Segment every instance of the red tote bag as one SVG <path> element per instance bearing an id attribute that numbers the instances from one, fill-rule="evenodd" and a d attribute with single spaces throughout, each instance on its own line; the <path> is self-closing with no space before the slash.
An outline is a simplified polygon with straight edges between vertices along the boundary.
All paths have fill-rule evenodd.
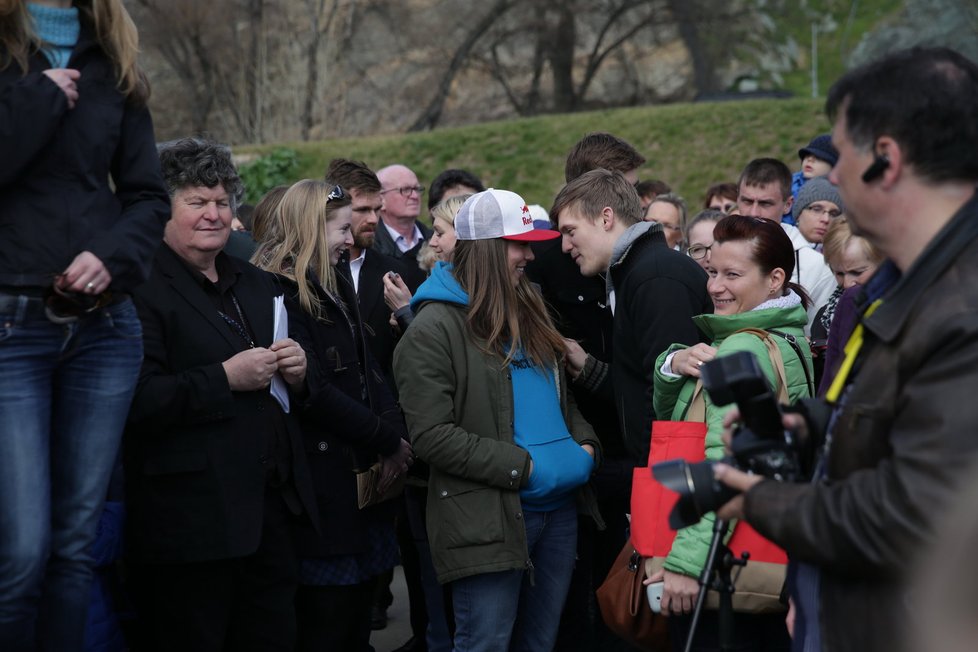
<path id="1" fill-rule="evenodd" d="M 631 541 L 638 552 L 649 559 L 647 569 L 661 568 L 665 557 L 670 553 L 676 532 L 669 526 L 668 517 L 679 496 L 659 483 L 651 476 L 651 467 L 657 463 L 678 458 L 692 463 L 705 460 L 705 440 L 707 429 L 705 421 L 705 400 L 702 394 L 702 383 L 698 382 L 687 413 L 688 421 L 653 421 L 648 467 L 634 468 L 631 501 Z M 727 545 L 734 555 L 749 554 L 749 564 L 737 575 L 734 610 L 751 613 L 770 613 L 784 610 L 780 597 L 788 558 L 783 550 L 762 536 L 744 521 L 739 521 Z M 784 404 L 788 400 L 783 360 L 777 345 L 767 332 L 744 328 L 764 339 L 779 380 L 779 398 Z M 707 603 L 715 608 L 716 598 L 712 594 Z"/>

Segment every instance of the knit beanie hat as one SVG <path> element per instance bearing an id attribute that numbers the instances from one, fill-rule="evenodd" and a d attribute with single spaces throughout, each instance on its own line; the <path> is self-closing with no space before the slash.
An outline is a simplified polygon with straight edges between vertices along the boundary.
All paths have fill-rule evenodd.
<path id="1" fill-rule="evenodd" d="M 811 204 L 818 201 L 828 201 L 837 205 L 840 211 L 844 212 L 845 208 L 840 194 L 837 187 L 830 182 L 827 177 L 817 177 L 807 181 L 799 191 L 796 199 L 793 205 L 792 212 L 793 217 L 797 220 L 801 212 Z"/>

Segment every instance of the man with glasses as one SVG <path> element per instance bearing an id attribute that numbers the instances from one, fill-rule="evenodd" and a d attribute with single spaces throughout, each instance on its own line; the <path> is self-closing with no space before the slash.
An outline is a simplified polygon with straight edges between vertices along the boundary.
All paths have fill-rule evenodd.
<path id="1" fill-rule="evenodd" d="M 417 254 L 423 242 L 431 236 L 431 230 L 417 219 L 421 213 L 422 199 L 425 189 L 419 182 L 415 173 L 404 165 L 394 164 L 381 169 L 376 173 L 382 187 L 380 194 L 383 200 L 383 205 L 380 212 L 382 227 L 377 229 L 373 248 L 379 252 L 395 258 L 405 258 L 409 264 L 414 265 Z"/>

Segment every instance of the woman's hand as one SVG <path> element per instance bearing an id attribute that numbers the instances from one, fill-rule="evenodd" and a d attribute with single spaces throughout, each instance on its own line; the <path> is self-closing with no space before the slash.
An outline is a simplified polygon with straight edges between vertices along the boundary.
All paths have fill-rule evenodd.
<path id="1" fill-rule="evenodd" d="M 585 443 L 586 444 L 581 444 L 581 448 L 586 452 L 593 458 L 595 457 L 595 450 L 593 445 Z"/>
<path id="2" fill-rule="evenodd" d="M 389 272 L 383 276 L 385 303 L 394 311 L 410 304 L 412 297 L 412 293 L 398 274 Z"/>
<path id="3" fill-rule="evenodd" d="M 708 362 L 712 360 L 716 357 L 717 349 L 709 345 L 702 343 L 680 350 L 672 357 L 671 366 L 672 373 L 683 376 L 698 378 L 700 377 L 700 367 L 704 362 Z"/>
<path id="4" fill-rule="evenodd" d="M 682 574 L 673 573 L 666 570 L 659 570 L 643 581 L 643 584 L 648 585 L 660 581 L 664 582 L 661 604 L 661 613 L 664 615 L 692 613 L 700 589 L 698 580 Z"/>
<path id="5" fill-rule="evenodd" d="M 64 93 L 67 99 L 69 109 L 73 109 L 79 97 L 79 94 L 76 83 L 82 74 L 77 69 L 60 68 L 44 70 L 43 74 L 51 79 Z"/>
<path id="6" fill-rule="evenodd" d="M 566 353 L 565 362 L 565 368 L 572 379 L 576 379 L 580 374 L 584 367 L 587 359 L 587 354 L 576 340 L 564 338 L 565 349 Z"/>
<path id="7" fill-rule="evenodd" d="M 88 251 L 82 251 L 73 260 L 61 275 L 57 277 L 56 283 L 63 290 L 95 295 L 100 294 L 108 288 L 112 280 L 111 275 L 98 257 Z"/>
<path id="8" fill-rule="evenodd" d="M 398 479 L 402 473 L 406 473 L 414 460 L 413 449 L 408 441 L 402 438 L 397 451 L 391 455 L 381 459 L 381 477 L 378 485 L 378 489 L 381 493 L 385 493 L 394 483 Z"/>

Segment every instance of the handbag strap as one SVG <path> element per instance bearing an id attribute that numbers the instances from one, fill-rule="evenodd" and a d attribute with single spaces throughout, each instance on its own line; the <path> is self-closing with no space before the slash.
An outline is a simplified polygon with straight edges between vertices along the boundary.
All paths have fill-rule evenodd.
<path id="1" fill-rule="evenodd" d="M 777 343 L 766 330 L 754 328 L 745 328 L 736 332 L 749 333 L 755 335 L 763 340 L 768 351 L 771 362 L 775 369 L 778 378 L 779 388 L 778 395 L 779 401 L 783 404 L 787 404 L 790 402 L 788 394 L 788 384 L 782 355 Z"/>
<path id="2" fill-rule="evenodd" d="M 777 375 L 779 387 L 778 396 L 780 403 L 789 404 L 788 385 L 784 363 L 780 348 L 771 336 L 773 334 L 780 336 L 793 348 L 798 356 L 805 374 L 807 383 L 810 391 L 812 390 L 812 382 L 801 350 L 794 336 L 780 331 L 754 328 L 744 328 L 735 332 L 740 333 L 750 333 L 760 338 L 764 342 Z M 705 422 L 705 402 L 702 379 L 698 379 L 685 416 L 684 420 L 692 422 Z"/>
<path id="3" fill-rule="evenodd" d="M 693 422 L 705 422 L 705 415 L 706 409 L 705 400 L 705 396 L 703 392 L 703 384 L 702 379 L 698 379 L 695 388 L 685 415 L 683 420 Z"/>

